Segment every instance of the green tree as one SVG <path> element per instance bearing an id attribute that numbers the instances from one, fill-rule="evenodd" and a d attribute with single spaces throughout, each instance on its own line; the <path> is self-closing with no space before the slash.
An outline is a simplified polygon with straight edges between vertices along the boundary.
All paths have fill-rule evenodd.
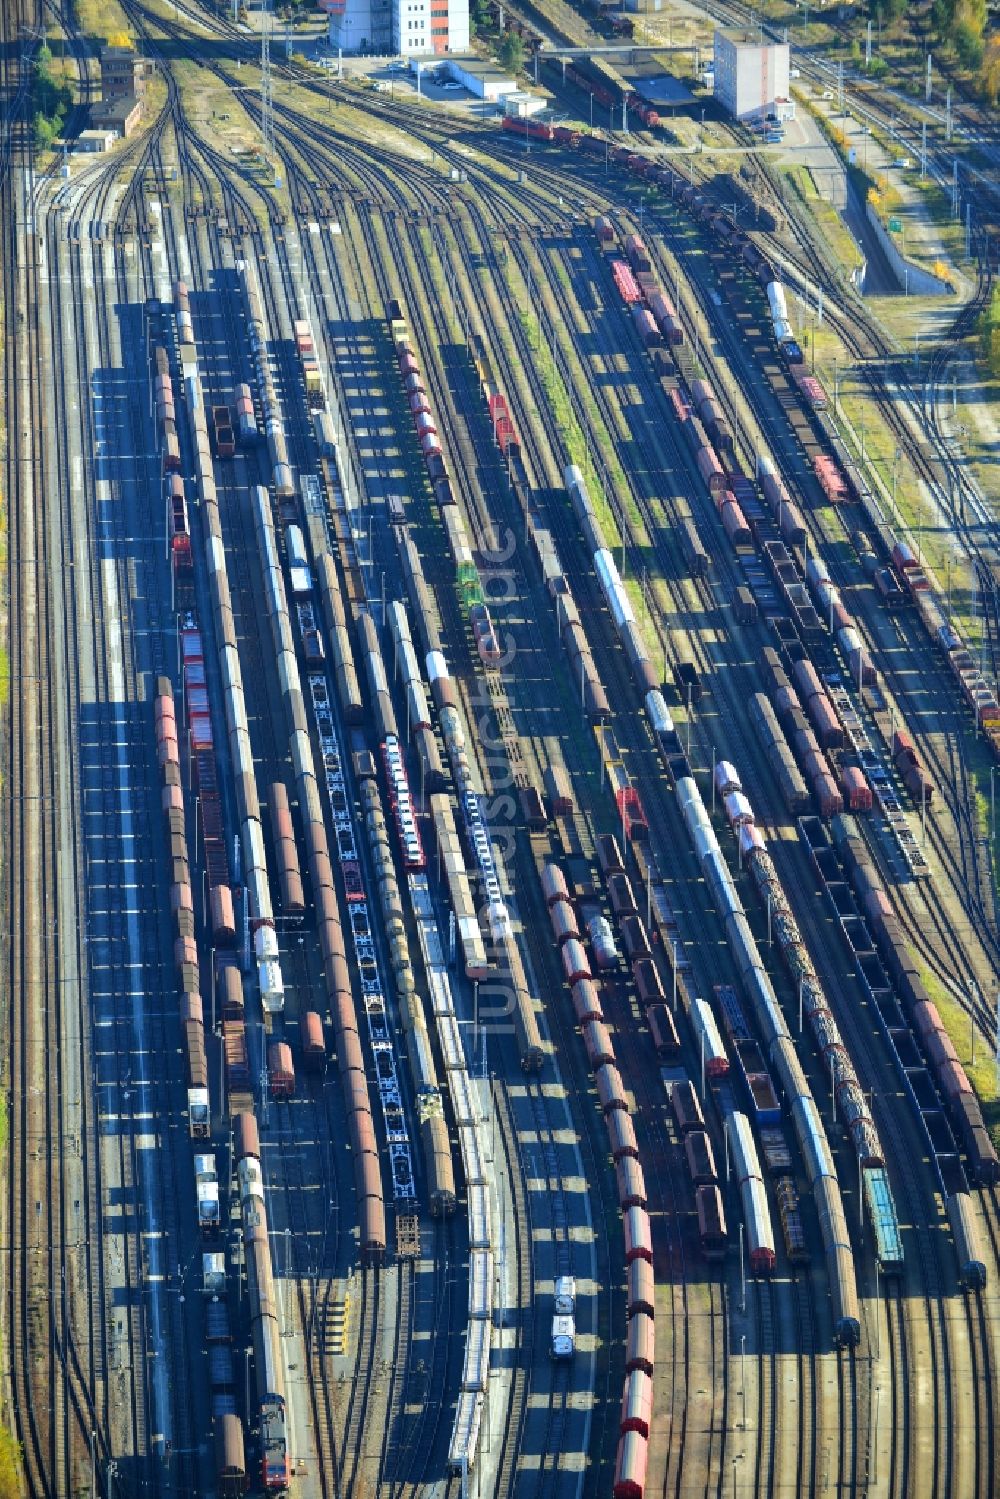
<path id="1" fill-rule="evenodd" d="M 503 68 L 509 72 L 517 74 L 524 65 L 525 51 L 523 39 L 516 33 L 506 29 L 501 38 L 498 47 L 498 58 Z"/>
<path id="2" fill-rule="evenodd" d="M 1000 33 L 995 33 L 986 44 L 980 75 L 980 86 L 986 101 L 995 106 L 1000 98 Z"/>
<path id="3" fill-rule="evenodd" d="M 51 145 L 56 135 L 58 128 L 58 123 L 54 120 L 41 113 L 36 113 L 33 119 L 33 134 L 36 148 L 41 151 L 47 150 Z"/>
<path id="4" fill-rule="evenodd" d="M 982 37 L 969 22 L 960 22 L 953 31 L 953 42 L 960 61 L 967 68 L 978 69 L 983 59 L 984 45 Z"/>
<path id="5" fill-rule="evenodd" d="M 934 0 L 932 11 L 932 20 L 935 30 L 941 37 L 945 37 L 949 34 L 953 21 L 955 9 L 955 0 Z"/>

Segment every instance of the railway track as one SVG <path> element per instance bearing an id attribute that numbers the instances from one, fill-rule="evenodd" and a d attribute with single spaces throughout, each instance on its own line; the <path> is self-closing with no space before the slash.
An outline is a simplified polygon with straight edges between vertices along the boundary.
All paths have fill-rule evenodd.
<path id="1" fill-rule="evenodd" d="M 931 1306 L 939 1305 L 939 1295 L 936 1270 L 925 1262 L 924 1269 L 924 1277 Z M 947 1374 L 947 1366 L 951 1357 L 946 1349 L 934 1355 L 936 1361 L 945 1367 L 945 1374 L 936 1379 L 935 1387 L 943 1391 L 943 1398 L 947 1400 L 950 1383 Z M 948 1485 L 952 1482 L 952 1468 L 957 1459 L 955 1454 L 952 1450 L 946 1457 L 941 1458 L 942 1465 L 938 1481 Z M 944 1426 L 949 1429 L 948 1424 L 951 1414 L 950 1410 L 942 1413 Z M 855 1452 L 857 1443 L 844 1444 L 844 1452 Z M 943 1339 L 946 1335 L 945 1324 L 942 1318 L 939 1334 Z M 937 1320 L 936 1313 L 932 1312 L 932 1340 L 935 1335 L 933 1331 L 933 1324 Z M 850 1460 L 856 1463 L 856 1457 Z"/>
<path id="2" fill-rule="evenodd" d="M 943 751 L 933 735 L 923 729 L 920 715 L 913 722 L 913 733 L 929 765 L 933 767 L 952 814 L 955 833 L 949 838 L 930 818 L 927 832 L 959 899 L 977 930 L 987 955 L 997 953 L 997 942 L 983 903 L 987 888 L 979 839 L 975 829 L 971 803 L 971 781 L 961 728 L 950 735 Z M 893 686 L 897 702 L 908 702 L 908 684 L 890 653 L 882 652 L 863 597 L 857 617 L 869 633 L 869 645 L 883 665 L 887 681 Z M 940 688 L 941 704 L 928 701 L 928 708 L 949 719 L 958 716 L 951 679 L 945 681 L 938 657 L 932 655 L 923 678 L 924 690 Z M 931 655 L 929 643 L 922 638 L 918 625 L 896 620 L 895 629 L 904 631 L 899 641 L 921 658 Z M 715 324 L 729 356 L 739 357 L 731 333 L 716 315 L 703 286 L 697 292 L 703 314 Z M 950 986 L 953 982 L 953 970 L 942 966 L 938 945 L 920 931 L 917 947 Z M 830 572 L 845 597 L 853 597 L 851 573 L 839 556 L 833 555 Z M 762 432 L 774 431 L 773 420 L 758 397 L 750 402 Z M 806 504 L 802 512 L 820 548 L 827 539 Z M 962 944 L 953 924 L 946 941 L 947 950 L 952 957 L 962 953 Z M 956 992 L 964 1007 L 969 1006 L 969 984 L 967 980 Z M 719 387 L 724 405 L 728 401 L 731 417 L 739 417 L 723 385 Z M 938 911 L 930 919 L 939 930 L 946 925 Z M 960 963 L 972 979 L 975 973 L 964 956 Z M 992 1021 L 985 1007 L 979 1017 L 988 1028 Z"/>
<path id="3" fill-rule="evenodd" d="M 329 1234 L 331 1213 L 340 1221 L 342 1191 L 354 1196 L 343 1175 L 338 1181 L 330 1142 L 334 1136 L 326 1091 L 301 1079 L 308 1092 L 291 1104 L 268 1102 L 262 1076 L 262 1111 L 274 1120 L 265 1140 L 274 1181 L 271 1200 L 277 1235 L 285 1238 L 284 1253 L 278 1256 L 285 1323 L 301 1329 L 307 1353 L 307 1394 L 315 1452 L 302 1432 L 299 1461 L 314 1473 L 322 1495 L 340 1495 L 340 1436 L 335 1419 L 336 1396 L 331 1373 L 332 1346 L 327 1346 L 327 1318 L 333 1325 L 333 1303 L 346 1278 L 337 1260 L 337 1237 Z M 224 178 L 214 192 L 211 170 L 188 135 L 178 96 L 173 96 L 191 274 L 198 292 L 216 284 L 215 298 L 195 297 L 199 345 L 207 352 L 202 381 L 206 399 L 227 404 L 237 383 L 251 378 L 243 325 L 234 304 L 235 268 L 247 219 L 246 205 L 229 202 Z M 267 783 L 281 778 L 286 756 L 285 708 L 270 663 L 269 640 L 261 633 L 258 604 L 261 588 L 260 569 L 253 529 L 246 525 L 245 485 L 266 478 L 250 460 L 254 473 L 234 479 L 227 466 L 219 465 L 220 514 L 230 546 L 229 564 L 249 712 L 255 728 L 257 762 Z M 314 955 L 288 935 L 282 960 L 287 993 L 301 1013 L 317 978 Z M 321 1333 L 316 1337 L 317 1297 L 322 1294 Z M 306 1140 L 317 1147 L 307 1168 Z M 230 227 L 230 239 L 223 238 L 220 220 Z"/>
<path id="4" fill-rule="evenodd" d="M 142 1218 L 175 1239 L 171 1202 L 158 1198 L 154 1220 L 138 1144 L 146 1112 L 166 1115 L 136 1044 L 134 1001 L 121 976 L 141 968 L 131 913 L 117 918 L 116 888 L 144 890 L 146 881 L 125 849 L 136 827 L 144 847 L 156 845 L 145 816 L 131 807 L 124 765 L 148 763 L 150 730 L 126 706 L 138 696 L 122 600 L 129 597 L 128 569 L 113 557 L 119 527 L 86 502 L 79 475 L 94 451 L 102 390 L 90 402 L 92 371 L 122 368 L 107 317 L 104 249 L 79 243 L 79 226 L 103 217 L 117 171 L 142 153 L 137 142 L 112 171 L 105 167 L 42 203 L 49 181 L 38 174 L 31 203 L 15 216 L 24 224 L 40 221 L 22 266 L 34 326 L 6 388 L 23 407 L 17 426 L 18 446 L 37 434 L 39 456 L 16 464 L 22 483 L 10 489 L 32 512 L 12 532 L 12 619 L 26 646 L 13 699 L 12 742 L 22 769 L 34 761 L 35 790 L 22 789 L 10 829 L 26 852 L 19 920 L 21 970 L 10 991 L 22 995 L 21 1065 L 12 1079 L 21 1111 L 13 1134 L 31 1131 L 30 1155 L 10 1182 L 22 1221 L 10 1240 L 16 1256 L 44 1230 L 48 1295 L 39 1303 L 37 1271 L 9 1283 L 25 1309 L 22 1382 L 15 1379 L 14 1406 L 21 1423 L 28 1493 L 68 1493 L 86 1478 L 109 1481 L 119 1457 L 127 1455 L 157 1484 L 164 1478 L 153 1449 L 178 1432 L 163 1402 L 145 1384 L 146 1351 L 162 1353 L 162 1333 L 150 1329 L 163 1309 L 156 1291 L 145 1306 L 144 1275 L 158 1268 L 155 1250 L 142 1266 L 137 1229 Z M 100 289 L 88 316 L 63 290 L 63 276 Z M 144 984 L 159 1019 L 160 978 L 153 970 Z M 133 451 L 142 452 L 141 409 L 132 419 Z M 108 1232 L 111 1201 L 123 1205 L 121 1225 Z M 101 481 L 110 489 L 117 460 L 111 458 Z M 51 358 L 56 346 L 74 351 L 66 361 Z M 92 1037 L 93 1018 L 102 1016 L 107 1030 Z M 183 1459 L 174 1467 L 183 1487 L 188 1483 Z M 26 289 L 12 283 L 11 309 Z M 45 938 L 30 935 L 35 923 L 45 923 Z M 11 273 L 23 257 L 11 253 Z"/>
<path id="5" fill-rule="evenodd" d="M 104 1412 L 95 1406 L 107 1349 L 101 1303 L 90 1291 L 101 1266 L 94 1118 L 79 887 L 71 883 L 80 850 L 62 831 L 76 825 L 76 796 L 69 772 L 76 705 L 58 689 L 70 671 L 76 642 L 62 624 L 76 609 L 68 564 L 74 541 L 66 516 L 48 502 L 66 481 L 65 412 L 45 373 L 59 328 L 47 305 L 48 266 L 35 236 L 22 233 L 35 214 L 47 174 L 34 174 L 33 151 L 20 114 L 31 52 L 22 42 L 22 24 L 38 29 L 40 14 L 25 5 L 9 12 L 3 37 L 5 113 L 0 217 L 4 222 L 5 387 L 8 405 L 5 491 L 9 501 L 7 616 L 11 644 L 6 685 L 10 709 L 5 755 L 5 826 L 19 877 L 6 883 L 5 966 L 9 996 L 11 1129 L 13 1145 L 9 1178 L 7 1329 L 11 1350 L 11 1400 L 28 1493 L 61 1494 L 84 1471 L 90 1433 L 103 1426 Z"/>
<path id="6" fill-rule="evenodd" d="M 466 250 L 459 256 L 459 250 L 457 250 L 457 240 L 459 240 L 459 235 L 456 228 L 455 232 L 448 231 L 445 236 L 450 244 L 452 240 L 456 245 L 456 256 L 466 273 L 472 268 L 471 255 L 476 252 L 470 248 L 472 241 L 466 241 Z M 693 607 L 690 602 L 690 598 L 685 598 L 684 591 L 678 591 L 678 595 L 679 601 L 683 604 L 689 615 L 693 615 Z M 412 261 L 417 265 L 418 257 L 418 243 L 417 238 L 413 237 L 411 241 L 411 251 Z M 553 1411 L 553 1423 L 550 1427 L 550 1432 L 555 1433 L 556 1436 L 561 1428 L 558 1423 L 558 1412 Z M 289 304 L 294 305 L 294 301 L 288 295 L 288 285 L 285 286 L 286 297 L 288 297 Z M 382 1454 L 382 1469 L 385 1465 L 385 1450 Z M 393 1401 L 393 1394 L 389 1393 L 388 1400 L 390 1400 L 390 1406 Z M 639 742 L 635 742 L 634 748 L 636 748 L 636 752 L 639 752 Z M 846 1446 L 846 1451 L 854 1451 L 850 1444 Z M 771 1458 L 771 1468 L 774 1472 L 774 1457 Z M 555 1446 L 548 1437 L 546 1440 L 549 1445 Z M 442 396 L 447 396 L 444 390 L 442 386 Z M 523 338 L 519 343 L 523 350 Z M 609 421 L 612 420 L 612 415 L 609 410 Z M 841 1402 L 841 1409 L 844 1409 L 844 1402 Z M 852 1481 L 855 1476 L 852 1468 Z M 309 246 L 310 252 L 312 254 L 312 246 Z M 856 1458 L 851 1461 L 856 1464 Z M 427 264 L 426 259 L 424 259 L 424 265 Z M 774 1432 L 772 1432 L 772 1439 L 774 1439 Z M 282 264 L 289 265 L 286 261 Z M 291 275 L 287 278 L 291 281 Z M 595 435 L 597 435 L 597 429 L 595 429 Z M 730 708 L 730 714 L 732 714 L 732 708 Z M 544 1470 L 544 1458 L 543 1460 L 543 1468 Z M 370 221 L 370 213 L 369 215 L 369 223 Z M 467 254 L 469 258 L 465 258 Z M 556 279 L 556 283 L 558 283 L 558 279 Z M 731 728 L 729 732 L 733 732 Z M 401 1302 L 399 1306 L 403 1306 Z"/>
<path id="7" fill-rule="evenodd" d="M 363 241 L 368 245 L 369 261 L 376 282 L 380 287 L 383 304 L 388 300 L 391 290 L 379 269 L 385 257 L 385 250 L 380 231 L 372 210 L 367 204 L 358 204 Z M 558 1452 L 561 1426 L 560 1412 L 565 1410 L 565 1398 L 550 1400 L 550 1419 L 547 1423 L 546 1447 Z M 489 532 L 489 521 L 477 502 L 474 491 L 469 487 L 466 498 L 480 535 Z M 404 274 L 403 299 L 409 307 L 414 305 L 414 272 L 408 269 Z M 404 266 L 412 266 L 416 258 L 422 254 L 422 248 L 415 234 L 408 255 L 403 262 Z M 445 394 L 443 388 L 435 384 L 436 376 L 431 365 L 428 375 L 439 403 L 439 410 L 444 409 Z M 460 452 L 465 450 L 465 439 L 456 435 L 452 437 Z M 457 620 L 454 626 L 459 633 L 465 633 L 461 621 Z M 522 1358 L 526 1352 L 522 1341 Z M 377 315 L 377 308 L 372 308 L 373 314 Z"/>

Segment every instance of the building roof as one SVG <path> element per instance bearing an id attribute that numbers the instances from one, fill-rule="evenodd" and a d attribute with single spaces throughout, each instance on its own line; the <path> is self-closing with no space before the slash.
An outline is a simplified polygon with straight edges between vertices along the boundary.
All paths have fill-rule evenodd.
<path id="1" fill-rule="evenodd" d="M 645 75 L 636 70 L 629 73 L 628 78 L 642 98 L 655 105 L 672 106 L 686 106 L 694 103 L 693 95 L 684 83 L 672 75 L 659 70 L 655 74 Z"/>
<path id="2" fill-rule="evenodd" d="M 135 63 L 143 61 L 140 56 L 133 48 L 105 46 L 101 51 L 101 59 L 102 65 L 109 62 L 131 62 Z"/>
<path id="3" fill-rule="evenodd" d="M 453 65 L 462 72 L 468 75 L 516 87 L 516 81 L 508 74 L 494 64 L 470 54 L 450 54 L 433 60 Z"/>
<path id="4" fill-rule="evenodd" d="M 781 47 L 788 48 L 789 44 L 785 42 L 776 42 L 767 37 L 762 39 L 758 29 L 732 28 L 718 28 L 717 33 L 726 39 L 729 43 L 735 47 L 759 48 L 763 46 L 776 49 Z"/>
<path id="5" fill-rule="evenodd" d="M 96 121 L 107 122 L 111 124 L 124 123 L 138 106 L 139 102 L 134 95 L 125 95 L 117 99 L 96 101 L 90 108 L 90 117 L 92 124 Z"/>

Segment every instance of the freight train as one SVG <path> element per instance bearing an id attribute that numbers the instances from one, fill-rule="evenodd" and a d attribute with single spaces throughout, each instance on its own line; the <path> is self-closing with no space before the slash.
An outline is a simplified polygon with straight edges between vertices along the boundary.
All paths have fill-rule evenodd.
<path id="1" fill-rule="evenodd" d="M 844 863 L 862 909 L 913 1028 L 927 1056 L 935 1080 L 952 1113 L 967 1156 L 972 1177 L 988 1186 L 1000 1181 L 1000 1161 L 985 1126 L 979 1102 L 944 1027 L 935 1005 L 931 1002 L 890 905 L 883 886 L 854 820 L 846 816 L 833 822 L 834 843 Z"/>
<path id="2" fill-rule="evenodd" d="M 207 922 L 215 950 L 212 959 L 222 998 L 223 1045 L 230 1105 L 236 1103 L 236 1079 L 228 1065 L 233 1052 L 245 1048 L 242 984 L 233 957 L 236 929 L 202 638 L 193 606 L 193 554 L 183 482 L 174 474 L 168 482 L 171 511 L 171 558 L 178 615 L 179 660 L 193 786 L 198 788 L 203 861 L 209 892 Z M 210 1136 L 211 1116 L 200 971 L 185 823 L 185 808 L 173 687 L 168 677 L 158 678 L 155 716 L 158 759 L 164 779 L 163 804 L 170 840 L 171 904 L 175 925 L 175 958 L 179 973 L 181 1021 L 187 1074 L 189 1131 L 194 1139 L 205 1140 Z M 242 1424 L 236 1413 L 229 1322 L 225 1301 L 216 1299 L 225 1282 L 225 1259 L 211 1251 L 205 1258 L 204 1284 L 214 1299 L 206 1304 L 206 1343 L 221 1492 L 241 1492 L 247 1487 Z M 209 534 L 219 524 L 200 386 L 196 374 L 187 381 L 197 477 Z M 195 1187 L 200 1233 L 211 1244 L 222 1230 L 220 1186 L 213 1152 L 201 1151 L 194 1157 Z M 187 288 L 180 282 L 175 288 L 175 324 L 180 346 L 190 348 L 194 339 Z M 282 1441 L 280 1411 L 277 1417 L 269 1400 L 258 1398 L 257 1407 L 264 1442 Z M 157 345 L 154 357 L 158 394 L 169 395 L 169 364 L 165 349 Z M 227 722 L 240 705 L 230 677 L 225 698 Z M 224 580 L 216 579 L 211 598 L 218 614 L 220 602 L 225 600 Z M 270 1251 L 266 1241 L 259 1259 L 270 1271 Z"/>
<path id="3" fill-rule="evenodd" d="M 648 130 L 655 130 L 661 123 L 657 109 L 630 87 L 617 71 L 599 57 L 576 57 L 569 61 L 556 57 L 546 57 L 545 65 L 550 73 L 557 76 L 559 81 L 573 84 L 585 94 L 592 95 L 596 102 L 613 111 L 626 111 L 633 116 Z"/>
<path id="4" fill-rule="evenodd" d="M 250 1113 L 238 1113 L 233 1120 L 234 1157 L 239 1199 L 260 1425 L 261 1451 L 261 1481 L 265 1493 L 286 1491 L 292 1476 L 288 1446 L 287 1407 L 279 1310 L 273 1275 L 263 1174 L 256 1118 Z"/>
<path id="5" fill-rule="evenodd" d="M 551 863 L 542 870 L 541 879 L 556 940 L 561 943 L 563 965 L 609 1136 L 609 1146 L 615 1165 L 624 1234 L 626 1272 L 631 1274 L 636 1264 L 645 1264 L 652 1273 L 652 1237 L 644 1178 L 620 1070 L 587 956 L 577 936 L 567 934 L 577 930 L 565 874 L 559 866 Z M 636 1482 L 642 1493 L 648 1456 L 649 1424 L 652 1414 L 654 1316 L 649 1293 L 640 1312 L 644 1328 L 645 1367 L 641 1370 L 627 1360 L 616 1468 L 616 1493 L 621 1483 Z"/>
<path id="6" fill-rule="evenodd" d="M 996 755 L 1000 758 L 1000 702 L 943 606 L 940 595 L 906 540 L 898 535 L 865 478 L 848 453 L 831 414 L 826 411 L 826 397 L 819 383 L 807 375 L 801 360 L 789 362 L 789 368 L 804 397 L 817 416 L 817 425 L 832 454 L 819 454 L 816 475 L 828 499 L 835 503 L 854 499 L 864 507 L 889 567 L 877 570 L 876 585 L 891 607 L 904 598 L 914 603 L 931 639 L 944 655 L 956 679 L 963 699 Z M 750 238 L 694 186 L 680 178 L 672 169 L 658 166 L 653 159 L 617 147 L 609 149 L 611 162 L 640 177 L 668 189 L 673 197 L 736 253 L 769 295 L 769 305 L 780 313 L 782 304 L 776 292 L 782 286 L 771 263 Z M 604 157 L 609 148 L 603 140 L 591 135 L 582 139 L 580 148 L 588 154 Z"/>
<path id="7" fill-rule="evenodd" d="M 324 742 L 324 733 L 334 725 L 325 673 L 308 673 L 304 692 L 275 532 L 272 502 L 268 491 L 259 485 L 253 491 L 253 515 L 264 580 L 264 596 L 290 730 L 289 749 L 295 774 L 329 1004 L 348 1119 L 348 1133 L 353 1153 L 358 1204 L 361 1257 L 367 1263 L 378 1264 L 384 1256 L 386 1245 L 384 1193 L 356 1007 L 348 968 L 344 926 L 322 806 L 322 792 L 331 806 L 348 816 L 345 844 L 339 830 L 333 847 L 341 865 L 349 916 L 357 900 L 365 897 L 342 780 L 339 741 Z M 395 1189 L 406 1198 L 414 1194 L 412 1163 L 407 1170 L 408 1148 L 404 1129 Z M 318 773 L 308 732 L 307 695 L 324 754 Z"/>
<path id="8" fill-rule="evenodd" d="M 278 959 L 273 910 L 256 782 L 218 505 L 201 384 L 196 366 L 191 366 L 185 378 L 188 389 L 188 412 L 205 537 L 207 567 L 222 676 L 227 733 L 234 774 L 250 928 L 252 932 L 263 1008 L 269 1013 L 281 1012 L 284 1002 L 284 986 Z M 185 283 L 178 282 L 174 290 L 178 320 L 189 304 Z"/>
<path id="9" fill-rule="evenodd" d="M 506 968 L 514 998 L 511 1016 L 524 1071 L 537 1071 L 544 1065 L 545 1051 L 517 935 L 513 933 L 507 906 L 503 897 L 493 845 L 489 837 L 482 807 L 482 788 L 477 769 L 470 753 L 459 696 L 446 659 L 418 552 L 410 537 L 402 534 L 397 539 L 406 580 L 424 650 L 426 670 L 458 796 L 466 839 L 485 895 L 484 915 L 500 960 Z M 431 799 L 438 842 L 452 858 L 446 865 L 454 898 L 464 874 L 449 798 L 440 794 Z M 463 922 L 460 932 L 469 977 L 483 979 L 489 971 L 474 911 L 455 912 Z"/>
<path id="10" fill-rule="evenodd" d="M 631 637 L 633 676 L 643 697 L 647 718 L 674 786 L 693 847 L 704 870 L 742 980 L 751 999 L 767 1051 L 790 1103 L 795 1129 L 820 1214 L 832 1297 L 834 1329 L 839 1343 L 856 1345 L 860 1332 L 854 1265 L 838 1181 L 821 1120 L 769 979 L 765 971 L 737 891 L 649 660 L 630 613 L 622 607 L 613 574 L 605 562 L 602 586 L 609 601 L 618 602 L 619 630 Z M 564 477 L 576 512 L 586 516 L 584 530 L 593 549 L 597 571 L 597 552 L 608 554 L 602 530 L 579 469 L 570 466 Z"/>
<path id="11" fill-rule="evenodd" d="M 510 418 L 506 398 L 497 377 L 489 352 L 481 335 L 473 335 L 473 354 L 484 400 L 491 415 L 498 444 L 506 460 L 511 486 L 524 513 L 526 530 L 538 559 L 549 596 L 553 604 L 561 644 L 569 662 L 572 681 L 579 684 L 582 707 L 591 723 L 603 724 L 611 717 L 606 691 L 598 673 L 569 578 L 566 574 L 538 496 L 529 481 L 520 443 Z"/>

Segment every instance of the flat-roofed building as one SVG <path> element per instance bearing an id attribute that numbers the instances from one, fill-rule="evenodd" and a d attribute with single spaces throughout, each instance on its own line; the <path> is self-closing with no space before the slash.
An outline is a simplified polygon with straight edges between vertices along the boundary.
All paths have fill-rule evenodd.
<path id="1" fill-rule="evenodd" d="M 469 0 L 320 0 L 320 8 L 330 16 L 329 40 L 332 47 L 351 53 L 362 51 L 382 52 L 389 51 L 398 56 L 441 55 L 450 52 L 462 52 L 470 46 Z"/>
<path id="2" fill-rule="evenodd" d="M 89 122 L 91 130 L 110 131 L 121 137 L 128 137 L 140 123 L 142 115 L 142 105 L 133 95 L 109 100 L 98 101 L 90 107 Z"/>
<path id="3" fill-rule="evenodd" d="M 714 96 L 737 121 L 762 121 L 770 114 L 780 117 L 788 116 L 790 51 L 789 44 L 763 41 L 755 31 L 716 29 L 714 43 Z"/>

